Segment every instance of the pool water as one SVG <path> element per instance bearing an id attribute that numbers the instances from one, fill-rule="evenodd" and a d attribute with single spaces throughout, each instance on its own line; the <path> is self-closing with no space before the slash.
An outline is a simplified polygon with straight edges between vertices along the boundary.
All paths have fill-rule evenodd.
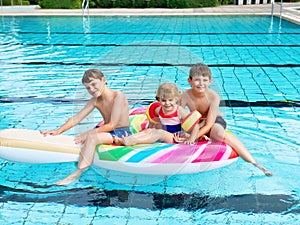
<path id="1" fill-rule="evenodd" d="M 77 167 L 75 163 L 63 163 L 34 165 L 11 162 L 0 159 L 0 224 L 149 224 L 154 225 L 175 224 L 297 224 L 300 218 L 300 147 L 299 137 L 300 47 L 300 26 L 275 17 L 262 16 L 207 16 L 199 17 L 1 17 L 0 25 L 0 129 L 13 128 L 22 128 L 38 130 L 57 128 L 84 105 L 89 96 L 81 84 L 81 76 L 87 68 L 100 68 L 104 73 L 111 88 L 121 90 L 127 95 L 131 108 L 146 105 L 153 101 L 156 88 L 161 83 L 167 81 L 174 82 L 183 90 L 189 87 L 187 82 L 188 72 L 193 63 L 203 62 L 209 65 L 213 73 L 213 87 L 221 96 L 221 111 L 228 124 L 228 128 L 247 146 L 255 158 L 274 173 L 274 177 L 266 177 L 256 168 L 240 159 L 229 166 L 216 170 L 192 175 L 152 176 L 129 174 L 93 167 L 86 171 L 80 180 L 66 187 L 54 187 L 53 183 L 66 176 Z M 96 111 L 76 127 L 65 133 L 75 135 L 91 128 L 102 119 Z"/>

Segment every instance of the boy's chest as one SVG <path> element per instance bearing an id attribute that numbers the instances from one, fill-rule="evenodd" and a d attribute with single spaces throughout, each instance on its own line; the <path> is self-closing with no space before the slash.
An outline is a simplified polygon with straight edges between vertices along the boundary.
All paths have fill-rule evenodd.
<path id="1" fill-rule="evenodd" d="M 102 113 L 109 112 L 110 112 L 112 107 L 113 107 L 114 101 L 114 99 L 112 98 L 108 98 L 110 99 L 105 99 L 97 100 L 96 104 L 96 108 L 102 112 Z"/>
<path id="2" fill-rule="evenodd" d="M 200 112 L 201 113 L 203 117 L 205 117 L 210 107 L 210 105 L 209 100 L 205 97 L 201 97 L 203 98 L 193 98 L 193 101 L 189 103 L 188 108 L 189 106 L 190 110 L 196 110 Z"/>

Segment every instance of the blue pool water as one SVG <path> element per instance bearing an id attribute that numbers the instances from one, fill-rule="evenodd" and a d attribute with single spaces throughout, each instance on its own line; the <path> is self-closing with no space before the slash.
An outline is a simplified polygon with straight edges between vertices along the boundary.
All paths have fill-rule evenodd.
<path id="1" fill-rule="evenodd" d="M 228 124 L 229 129 L 239 137 L 257 160 L 262 163 L 274 173 L 274 177 L 266 177 L 259 170 L 240 159 L 229 166 L 216 170 L 193 175 L 155 176 L 143 176 L 110 171 L 94 167 L 88 170 L 79 181 L 65 187 L 54 187 L 53 183 L 67 175 L 76 168 L 76 164 L 70 163 L 34 165 L 10 162 L 0 159 L 0 224 L 152 224 L 150 225 L 178 224 L 299 224 L 300 214 L 300 152 L 299 143 L 300 39 L 300 27 L 287 21 L 265 16 L 252 16 L 228 17 L 215 16 L 211 17 L 92 17 L 88 18 L 72 17 L 0 17 L 0 129 L 13 128 L 22 128 L 38 130 L 56 128 L 81 108 L 89 97 L 80 82 L 83 72 L 89 68 L 100 68 L 106 76 L 110 87 L 124 91 L 132 108 L 147 104 L 154 100 L 154 92 L 159 84 L 166 81 L 173 81 L 182 89 L 188 88 L 187 79 L 190 66 L 197 62 L 204 62 L 211 67 L 213 74 L 212 88 L 218 91 L 222 99 L 221 111 Z M 75 135 L 94 126 L 102 118 L 95 112 L 74 129 L 69 130 L 67 134 Z"/>

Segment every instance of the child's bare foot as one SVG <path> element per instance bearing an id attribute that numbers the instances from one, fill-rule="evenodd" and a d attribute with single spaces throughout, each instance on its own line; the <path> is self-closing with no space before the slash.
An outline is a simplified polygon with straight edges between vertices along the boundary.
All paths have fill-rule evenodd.
<path id="1" fill-rule="evenodd" d="M 198 142 L 211 141 L 211 139 L 205 135 L 204 135 L 198 139 Z"/>
<path id="2" fill-rule="evenodd" d="M 71 174 L 67 177 L 62 180 L 59 181 L 55 183 L 56 185 L 60 186 L 64 186 L 69 184 L 73 182 L 79 178 L 84 170 L 82 169 L 77 169 L 76 171 Z"/>
<path id="3" fill-rule="evenodd" d="M 262 165 L 258 163 L 253 163 L 253 165 L 254 165 L 265 173 L 266 176 L 273 176 L 273 174 Z"/>

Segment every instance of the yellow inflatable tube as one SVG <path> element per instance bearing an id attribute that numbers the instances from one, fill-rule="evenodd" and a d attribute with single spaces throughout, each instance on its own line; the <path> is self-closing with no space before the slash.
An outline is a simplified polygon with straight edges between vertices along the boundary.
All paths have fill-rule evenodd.
<path id="1" fill-rule="evenodd" d="M 182 125 L 181 125 L 183 130 L 187 132 L 191 132 L 194 126 L 202 119 L 202 115 L 197 111 L 196 110 L 192 112 L 183 120 Z"/>

